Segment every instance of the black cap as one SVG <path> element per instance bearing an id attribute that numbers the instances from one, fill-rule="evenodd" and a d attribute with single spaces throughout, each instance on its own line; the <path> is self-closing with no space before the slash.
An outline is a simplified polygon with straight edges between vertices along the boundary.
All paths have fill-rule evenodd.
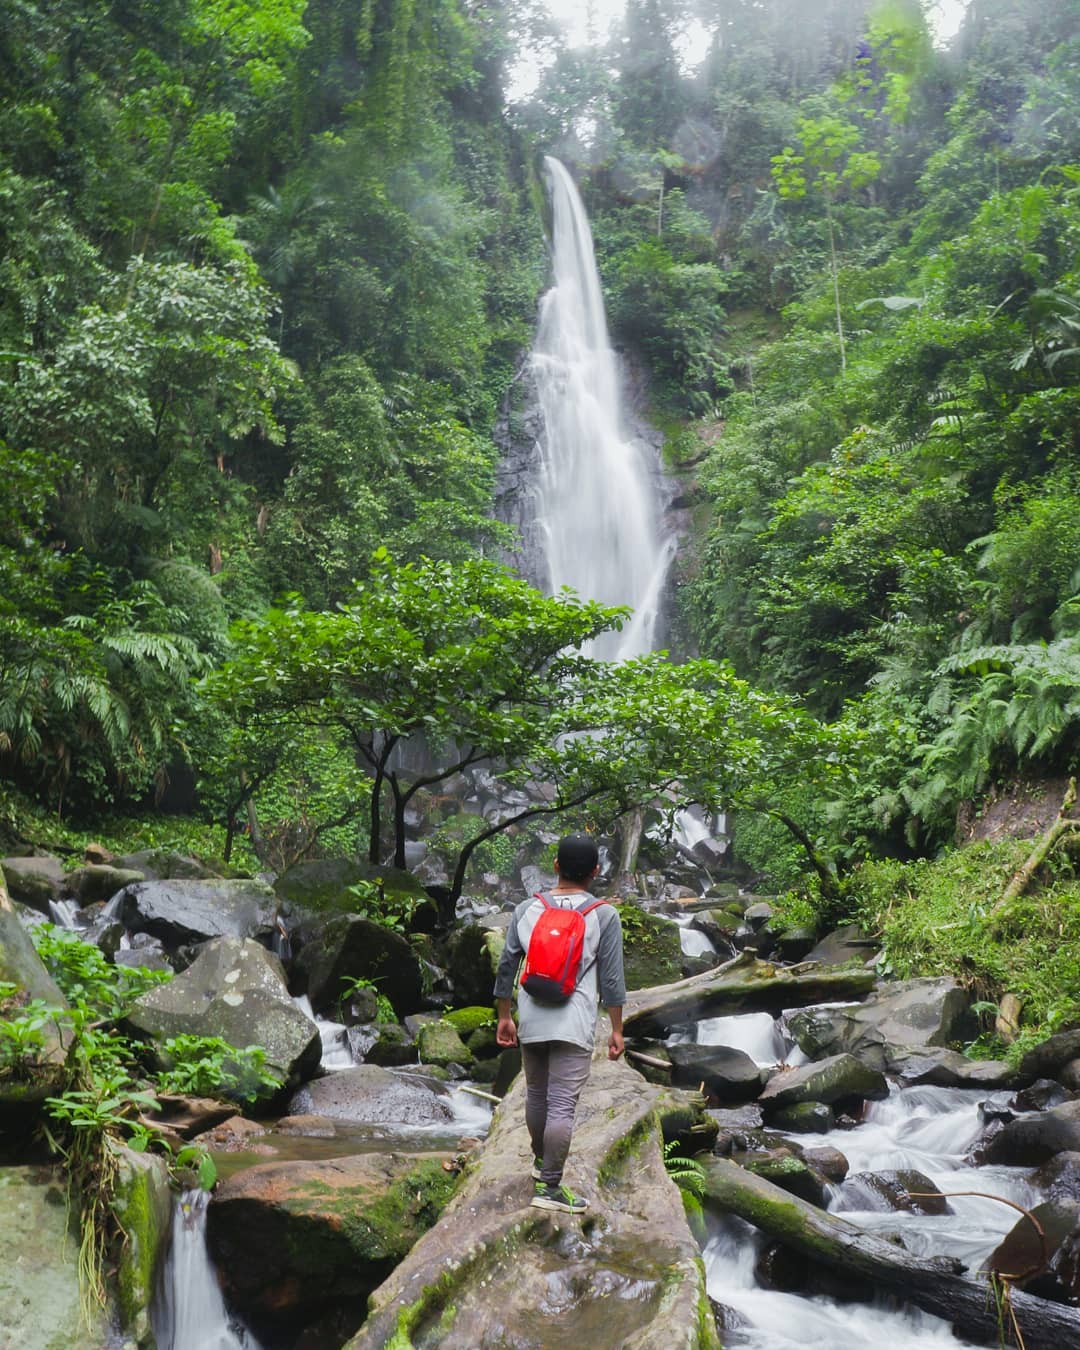
<path id="1" fill-rule="evenodd" d="M 560 877 L 564 880 L 575 882 L 583 882 L 589 879 L 599 863 L 599 852 L 595 841 L 588 835 L 579 833 L 566 836 L 559 841 L 557 859 Z"/>

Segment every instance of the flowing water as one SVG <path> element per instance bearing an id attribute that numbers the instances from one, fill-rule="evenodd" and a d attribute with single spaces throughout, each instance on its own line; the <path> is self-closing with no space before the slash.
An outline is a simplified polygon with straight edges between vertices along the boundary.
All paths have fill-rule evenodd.
<path id="1" fill-rule="evenodd" d="M 259 1344 L 247 1329 L 228 1313 L 206 1246 L 206 1211 L 210 1196 L 203 1190 L 186 1191 L 175 1201 L 171 1246 L 152 1320 L 158 1350 L 259 1350 Z"/>
<path id="2" fill-rule="evenodd" d="M 548 156 L 545 162 L 551 188 L 553 284 L 542 299 L 531 365 L 541 411 L 540 466 L 536 503 L 549 591 L 569 586 L 587 599 L 632 606 L 633 616 L 622 632 L 605 635 L 594 645 L 593 655 L 615 660 L 640 655 L 653 650 L 664 583 L 675 543 L 662 528 L 661 479 L 654 450 L 626 428 L 622 412 L 618 361 L 610 344 L 588 219 L 572 178 L 562 163 Z"/>

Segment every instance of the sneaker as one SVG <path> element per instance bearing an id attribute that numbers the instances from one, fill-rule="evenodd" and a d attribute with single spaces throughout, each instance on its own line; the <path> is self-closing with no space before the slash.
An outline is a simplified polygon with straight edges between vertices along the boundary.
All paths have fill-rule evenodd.
<path id="1" fill-rule="evenodd" d="M 543 1158 L 539 1157 L 534 1157 L 530 1175 L 533 1180 L 538 1181 L 542 1179 Z"/>
<path id="2" fill-rule="evenodd" d="M 583 1197 L 575 1195 L 566 1184 L 550 1185 L 537 1181 L 535 1188 L 535 1193 L 530 1203 L 532 1207 L 575 1214 L 583 1212 L 588 1207 L 588 1201 Z"/>

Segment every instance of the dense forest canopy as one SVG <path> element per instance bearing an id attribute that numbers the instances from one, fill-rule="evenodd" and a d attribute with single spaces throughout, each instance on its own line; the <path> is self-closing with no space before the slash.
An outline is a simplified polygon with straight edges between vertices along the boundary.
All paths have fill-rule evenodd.
<path id="1" fill-rule="evenodd" d="M 562 155 L 586 192 L 616 341 L 647 368 L 672 470 L 685 476 L 695 518 L 677 568 L 678 655 L 732 662 L 726 686 L 802 703 L 847 764 L 831 793 L 763 768 L 771 807 L 845 861 L 871 850 L 927 849 L 950 837 L 957 807 L 1002 774 L 1075 770 L 1080 686 L 1080 290 L 1080 3 L 972 0 L 956 39 L 937 46 L 918 0 L 629 0 L 609 40 L 567 48 L 543 4 L 529 0 L 174 0 L 169 4 L 6 1 L 0 39 L 0 473 L 0 765 L 12 787 L 63 813 L 144 806 L 193 775 L 189 806 L 222 821 L 251 795 L 278 816 L 303 803 L 329 826 L 356 797 L 356 754 L 316 721 L 258 751 L 206 679 L 287 613 L 332 616 L 384 545 L 399 563 L 465 563 L 507 542 L 491 511 L 500 424 L 520 410 L 520 368 L 546 272 L 540 153 Z M 743 855 L 790 880 L 776 836 L 746 824 Z M 521 51 L 546 55 L 536 90 L 507 102 Z M 705 34 L 706 48 L 686 60 L 686 32 Z"/>

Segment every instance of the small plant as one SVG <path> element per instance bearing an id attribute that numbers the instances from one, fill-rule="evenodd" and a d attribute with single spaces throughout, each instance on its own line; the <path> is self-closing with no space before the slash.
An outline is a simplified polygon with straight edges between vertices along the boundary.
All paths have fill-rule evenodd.
<path id="1" fill-rule="evenodd" d="M 348 891 L 358 902 L 353 912 L 365 919 L 402 934 L 406 933 L 420 902 L 417 897 L 405 894 L 386 895 L 382 877 L 371 880 L 361 880 L 348 887 Z"/>
<path id="2" fill-rule="evenodd" d="M 20 1003 L 18 986 L 7 982 L 0 982 L 0 1075 L 25 1078 L 38 1063 L 45 1046 L 44 1028 L 55 1014 L 41 999 L 35 999 Z"/>
<path id="3" fill-rule="evenodd" d="M 84 1005 L 103 1018 L 121 1017 L 141 994 L 171 978 L 171 972 L 139 968 L 117 967 L 110 964 L 97 946 L 83 940 L 77 933 L 51 924 L 42 924 L 35 928 L 32 937 L 39 956 L 67 999 L 75 1006 Z"/>
<path id="4" fill-rule="evenodd" d="M 703 1166 L 695 1160 L 681 1154 L 679 1140 L 672 1140 L 663 1145 L 664 1165 L 669 1176 L 678 1186 L 699 1198 L 704 1194 L 705 1174 Z"/>
<path id="5" fill-rule="evenodd" d="M 170 1067 L 155 1076 L 160 1091 L 181 1094 L 222 1096 L 245 1102 L 253 1102 L 263 1090 L 276 1091 L 281 1087 L 280 1080 L 265 1067 L 266 1051 L 260 1046 L 236 1047 L 222 1038 L 183 1035 L 170 1038 L 163 1043 L 162 1052 L 170 1062 Z"/>
<path id="6" fill-rule="evenodd" d="M 191 1171 L 195 1176 L 202 1190 L 211 1191 L 216 1183 L 218 1174 L 216 1165 L 210 1154 L 203 1146 L 196 1144 L 188 1144 L 179 1149 L 170 1162 L 170 1170 L 175 1179 L 178 1172 Z"/>
<path id="7" fill-rule="evenodd" d="M 362 990 L 372 990 L 376 992 L 377 1012 L 377 1020 L 381 1022 L 397 1022 L 397 1016 L 392 1004 L 387 996 L 378 991 L 375 982 L 367 978 L 361 977 L 341 976 L 341 993 L 338 1001 L 339 1013 L 342 1006 L 353 998 Z"/>

